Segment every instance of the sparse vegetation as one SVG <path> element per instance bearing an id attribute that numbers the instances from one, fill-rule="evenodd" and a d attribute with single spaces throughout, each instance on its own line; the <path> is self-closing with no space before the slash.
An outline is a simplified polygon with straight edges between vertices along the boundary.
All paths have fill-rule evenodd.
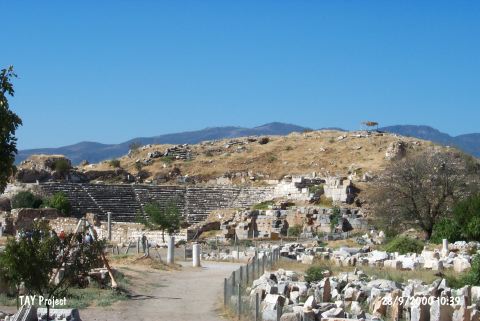
<path id="1" fill-rule="evenodd" d="M 142 144 L 138 141 L 134 141 L 136 142 L 132 142 L 129 146 L 130 151 L 134 153 L 137 153 L 138 151 L 142 146 Z"/>
<path id="2" fill-rule="evenodd" d="M 161 158 L 162 162 L 163 162 L 168 165 L 169 165 L 174 162 L 175 158 L 172 156 L 164 156 Z"/>
<path id="3" fill-rule="evenodd" d="M 113 159 L 109 161 L 109 165 L 112 167 L 116 168 L 120 168 L 121 164 L 121 161 L 117 159 Z"/>
<path id="4" fill-rule="evenodd" d="M 276 161 L 277 161 L 277 157 L 275 155 L 271 154 L 267 156 L 267 161 L 268 163 L 272 163 Z"/>
<path id="5" fill-rule="evenodd" d="M 266 210 L 270 208 L 268 207 L 274 205 L 274 201 L 265 201 L 254 205 L 252 208 L 252 209 L 257 210 Z"/>

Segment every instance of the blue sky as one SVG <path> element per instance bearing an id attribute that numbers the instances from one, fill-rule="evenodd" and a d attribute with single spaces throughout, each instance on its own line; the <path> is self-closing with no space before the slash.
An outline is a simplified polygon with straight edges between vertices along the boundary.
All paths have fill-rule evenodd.
<path id="1" fill-rule="evenodd" d="M 19 148 L 50 147 L 70 144 L 85 140 L 116 143 L 138 136 L 145 136 L 224 125 L 254 126 L 273 121 L 287 122 L 315 128 L 336 126 L 351 129 L 358 128 L 361 120 L 377 120 L 381 125 L 404 124 L 427 124 L 451 134 L 479 132 L 480 107 L 480 1 L 307 1 L 297 0 L 247 1 L 155 1 L 139 0 L 91 1 L 44 1 L 0 0 L 2 27 L 2 47 L 0 51 L 0 66 L 14 65 L 20 77 L 15 81 L 16 95 L 10 105 L 23 119 L 24 125 L 18 132 Z"/>

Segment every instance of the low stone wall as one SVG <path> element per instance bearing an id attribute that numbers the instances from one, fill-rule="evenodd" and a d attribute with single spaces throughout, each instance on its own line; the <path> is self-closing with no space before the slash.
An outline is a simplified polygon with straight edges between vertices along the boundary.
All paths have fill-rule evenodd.
<path id="1" fill-rule="evenodd" d="M 147 230 L 143 224 L 135 223 L 112 222 L 112 237 L 111 241 L 113 244 L 124 245 L 128 245 L 129 242 L 136 244 L 137 239 L 141 238 L 144 233 L 150 244 L 162 246 L 167 244 L 163 240 L 161 231 L 155 230 Z M 50 227 L 58 233 L 63 229 L 66 233 L 70 233 L 74 232 L 79 220 L 75 218 L 65 218 L 61 217 L 56 219 L 50 220 Z M 94 228 L 99 239 L 108 239 L 108 222 L 100 221 Z M 186 232 L 175 234 L 176 241 L 186 240 Z M 165 234 L 165 241 L 167 241 L 167 234 Z"/>

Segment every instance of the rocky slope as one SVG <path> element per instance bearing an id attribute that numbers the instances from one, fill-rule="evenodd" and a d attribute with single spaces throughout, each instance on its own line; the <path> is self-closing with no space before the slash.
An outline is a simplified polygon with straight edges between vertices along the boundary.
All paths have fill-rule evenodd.
<path id="1" fill-rule="evenodd" d="M 153 181 L 160 184 L 180 181 L 195 182 L 206 182 L 213 179 L 222 178 L 223 182 L 244 183 L 258 182 L 271 179 L 280 179 L 286 175 L 302 175 L 314 172 L 320 175 L 332 175 L 361 177 L 366 174 L 373 175 L 384 168 L 392 158 L 400 157 L 428 149 L 448 149 L 427 141 L 385 133 L 349 132 L 330 130 L 324 130 L 304 133 L 294 133 L 284 136 L 247 137 L 205 142 L 193 145 L 147 145 L 139 148 L 118 159 L 119 163 L 107 161 L 77 167 L 79 171 L 91 178 L 103 179 L 101 173 L 107 173 L 110 178 L 115 171 L 122 173 L 123 178 L 130 173 L 130 180 Z"/>

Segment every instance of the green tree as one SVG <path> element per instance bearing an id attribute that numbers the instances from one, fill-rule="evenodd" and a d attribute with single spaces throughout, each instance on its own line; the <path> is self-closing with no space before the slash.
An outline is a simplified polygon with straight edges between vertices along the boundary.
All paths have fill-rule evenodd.
<path id="1" fill-rule="evenodd" d="M 45 207 L 50 208 L 54 208 L 56 209 L 66 216 L 70 214 L 71 210 L 71 205 L 69 200 L 65 194 L 65 193 L 61 192 L 57 192 L 45 200 L 44 205 Z"/>
<path id="2" fill-rule="evenodd" d="M 11 202 L 12 208 L 38 208 L 42 205 L 43 201 L 41 198 L 33 194 L 32 192 L 28 191 L 22 191 L 13 196 Z"/>
<path id="3" fill-rule="evenodd" d="M 60 175 L 64 177 L 69 171 L 71 169 L 71 165 L 68 160 L 62 158 L 62 159 L 56 159 L 53 167 Z"/>
<path id="4" fill-rule="evenodd" d="M 461 201 L 456 203 L 453 210 L 453 217 L 458 226 L 461 227 L 461 235 L 465 240 L 470 241 L 480 241 L 480 194 L 476 194 L 478 195 L 473 195 Z"/>
<path id="5" fill-rule="evenodd" d="M 469 196 L 472 192 L 472 186 L 478 185 L 479 173 L 478 166 L 472 166 L 468 164 L 465 157 L 460 152 L 452 151 L 444 151 L 438 152 L 429 150 L 406 158 L 402 160 L 391 162 L 377 181 L 370 196 L 370 200 L 376 221 L 382 228 L 395 227 L 399 232 L 410 227 L 418 227 L 424 231 L 427 239 L 431 237 L 435 225 L 443 219 L 451 216 L 453 206 L 456 202 Z"/>
<path id="6" fill-rule="evenodd" d="M 165 231 L 171 234 L 179 230 L 181 226 L 182 220 L 181 214 L 174 200 L 170 200 L 163 206 L 157 203 L 150 203 L 144 206 L 144 210 L 147 216 L 146 225 L 151 228 L 158 229 L 162 231 L 162 239 L 165 243 Z"/>
<path id="7" fill-rule="evenodd" d="M 10 79 L 17 77 L 16 76 L 11 65 L 9 68 L 0 70 L 0 195 L 4 191 L 10 177 L 14 174 L 15 168 L 14 164 L 17 151 L 16 144 L 17 140 L 15 134 L 16 129 L 23 123 L 17 114 L 10 110 L 7 96 L 14 97 L 14 89 Z"/>
<path id="8" fill-rule="evenodd" d="M 4 250 L 0 255 L 0 271 L 9 285 L 17 289 L 17 302 L 20 287 L 23 283 L 27 295 L 40 295 L 47 299 L 66 295 L 69 288 L 79 285 L 83 285 L 89 271 L 93 268 L 102 266 L 101 254 L 104 250 L 105 245 L 104 241 L 95 241 L 91 244 L 77 243 L 74 234 L 68 234 L 63 242 L 57 236 L 51 233 L 47 225 L 39 221 L 35 226 L 31 238 L 9 239 Z M 64 270 L 62 274 L 57 273 L 60 269 Z M 51 306 L 46 305 L 48 313 Z"/>

